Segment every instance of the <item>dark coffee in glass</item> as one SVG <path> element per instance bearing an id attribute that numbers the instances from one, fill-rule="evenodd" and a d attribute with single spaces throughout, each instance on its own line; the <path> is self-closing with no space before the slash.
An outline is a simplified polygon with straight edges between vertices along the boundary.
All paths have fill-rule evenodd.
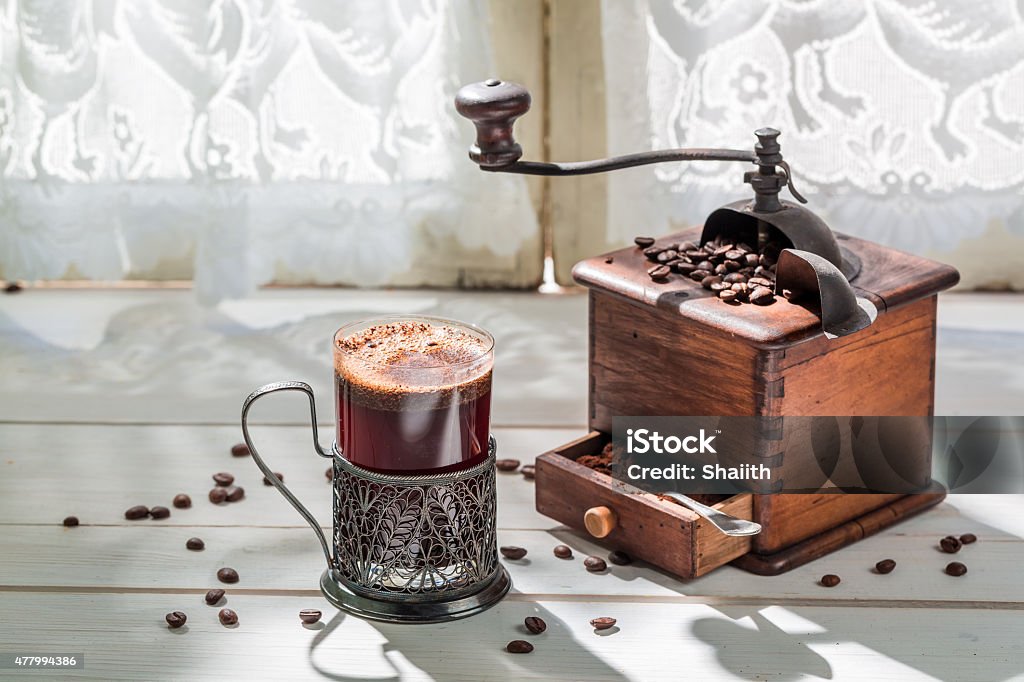
<path id="1" fill-rule="evenodd" d="M 342 455 L 354 464 L 377 472 L 406 474 L 441 473 L 473 466 L 487 459 L 490 428 L 490 401 L 493 358 L 493 338 L 483 330 L 460 322 L 423 316 L 406 316 L 361 322 L 343 327 L 335 334 L 335 374 L 337 417 L 337 442 Z"/>

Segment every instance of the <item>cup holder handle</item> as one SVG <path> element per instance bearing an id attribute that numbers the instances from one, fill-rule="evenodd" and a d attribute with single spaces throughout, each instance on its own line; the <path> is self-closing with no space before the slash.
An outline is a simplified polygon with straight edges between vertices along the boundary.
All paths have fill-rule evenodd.
<path id="1" fill-rule="evenodd" d="M 307 383 L 296 381 L 284 381 L 265 385 L 252 392 L 245 400 L 241 411 L 241 423 L 243 438 L 250 451 L 252 457 L 264 475 L 307 522 L 317 535 L 323 550 L 329 570 L 333 568 L 333 561 L 329 544 L 317 520 L 305 506 L 299 501 L 261 458 L 248 431 L 248 413 L 253 403 L 259 398 L 274 392 L 296 390 L 305 393 L 309 399 L 314 448 L 318 456 L 333 459 L 333 455 L 319 445 L 314 395 L 311 387 Z"/>

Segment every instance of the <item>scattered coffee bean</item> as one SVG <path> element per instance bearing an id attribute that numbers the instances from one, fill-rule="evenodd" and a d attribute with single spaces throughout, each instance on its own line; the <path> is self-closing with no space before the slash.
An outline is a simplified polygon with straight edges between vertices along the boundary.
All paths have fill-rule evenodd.
<path id="1" fill-rule="evenodd" d="M 590 621 L 590 624 L 597 630 L 605 630 L 614 626 L 617 622 L 615 618 L 607 617 L 600 617 Z"/>
<path id="2" fill-rule="evenodd" d="M 614 258 L 609 256 L 605 259 L 605 263 L 608 264 L 613 264 L 614 262 Z"/>
<path id="3" fill-rule="evenodd" d="M 69 516 L 63 519 L 63 526 L 69 528 L 76 527 L 80 524 L 78 517 L 74 516 Z"/>
<path id="4" fill-rule="evenodd" d="M 967 572 L 967 568 L 965 564 L 958 562 L 951 562 L 945 567 L 945 571 L 949 576 L 959 577 L 965 575 Z"/>
<path id="5" fill-rule="evenodd" d="M 711 284 L 710 289 L 714 292 L 718 293 L 724 290 L 731 290 L 732 285 L 728 283 L 724 282 L 718 282 Z"/>
<path id="6" fill-rule="evenodd" d="M 129 520 L 137 520 L 145 518 L 149 516 L 149 510 L 146 506 L 140 505 L 136 505 L 126 510 L 124 514 L 125 518 Z"/>
<path id="7" fill-rule="evenodd" d="M 218 472 L 213 475 L 212 478 L 216 485 L 223 487 L 230 486 L 234 482 L 235 478 L 232 474 L 225 472 Z"/>
<path id="8" fill-rule="evenodd" d="M 722 283 L 722 277 L 715 275 L 710 275 L 701 280 L 701 286 L 706 289 L 711 289 L 713 285 Z"/>
<path id="9" fill-rule="evenodd" d="M 265 486 L 272 486 L 273 484 L 268 477 L 264 476 L 263 478 L 263 482 Z M 283 474 L 276 472 L 275 471 L 274 475 L 279 481 L 283 482 L 284 480 Z"/>
<path id="10" fill-rule="evenodd" d="M 325 476 L 328 482 L 332 482 L 334 478 L 334 471 L 333 467 L 328 467 L 325 472 Z"/>
<path id="11" fill-rule="evenodd" d="M 226 499 L 229 502 L 236 502 L 242 500 L 245 494 L 244 488 L 240 486 L 231 486 L 225 489 L 227 494 Z"/>
<path id="12" fill-rule="evenodd" d="M 724 276 L 730 272 L 728 267 L 724 264 L 719 264 L 714 267 L 713 272 L 715 275 Z"/>
<path id="13" fill-rule="evenodd" d="M 504 472 L 514 471 L 518 469 L 521 463 L 518 459 L 498 459 L 495 464 L 497 470 Z"/>
<path id="14" fill-rule="evenodd" d="M 608 559 L 610 562 L 616 565 L 627 565 L 631 564 L 633 560 L 631 556 L 624 552 L 620 551 L 614 551 L 609 554 Z"/>
<path id="15" fill-rule="evenodd" d="M 688 275 L 696 270 L 696 265 L 685 261 L 679 261 L 672 266 L 673 269 L 680 274 L 684 275 Z"/>
<path id="16" fill-rule="evenodd" d="M 520 472 L 525 479 L 529 480 L 533 480 L 535 477 L 535 465 L 526 465 L 521 468 Z"/>
<path id="17" fill-rule="evenodd" d="M 750 266 L 757 267 L 759 260 L 759 255 L 752 253 L 747 253 L 744 258 L 744 262 L 746 266 Z"/>
<path id="18" fill-rule="evenodd" d="M 238 623 L 238 616 L 232 609 L 224 608 L 218 612 L 218 617 L 222 625 L 229 626 L 234 625 Z"/>
<path id="19" fill-rule="evenodd" d="M 896 566 L 896 562 L 891 559 L 886 559 L 880 561 L 876 563 L 875 567 L 876 571 L 880 574 L 888 574 L 892 572 Z"/>
<path id="20" fill-rule="evenodd" d="M 728 290 L 723 290 L 719 292 L 719 297 L 724 301 L 728 302 L 732 302 L 736 300 L 738 296 L 737 292 L 730 289 Z"/>
<path id="21" fill-rule="evenodd" d="M 154 519 L 165 519 L 171 516 L 170 511 L 167 507 L 161 506 L 153 506 L 149 511 L 150 517 Z"/>
<path id="22" fill-rule="evenodd" d="M 225 590 L 217 588 L 219 589 L 212 589 L 207 592 L 205 596 L 205 600 L 206 604 L 212 606 L 217 604 L 225 595 Z"/>
<path id="23" fill-rule="evenodd" d="M 3 291 L 7 294 L 14 294 L 18 293 L 22 291 L 22 286 L 16 282 L 11 282 L 6 284 Z"/>
<path id="24" fill-rule="evenodd" d="M 564 559 L 568 559 L 573 557 L 573 553 L 570 547 L 563 545 L 556 545 L 553 550 L 553 554 L 558 558 Z"/>
<path id="25" fill-rule="evenodd" d="M 669 267 L 664 265 L 659 265 L 649 269 L 647 272 L 651 279 L 656 280 L 662 280 L 667 279 L 671 271 Z"/>
<path id="26" fill-rule="evenodd" d="M 205 545 L 204 541 L 200 538 L 196 537 L 193 537 L 186 540 L 186 548 L 193 551 L 200 551 L 204 549 Z"/>
<path id="27" fill-rule="evenodd" d="M 841 581 L 840 577 L 836 575 L 832 574 L 825 574 L 820 580 L 821 585 L 829 588 L 837 586 Z"/>
<path id="28" fill-rule="evenodd" d="M 210 490 L 208 497 L 210 501 L 215 504 L 220 504 L 226 502 L 227 496 L 227 492 L 225 488 L 219 487 Z"/>
<path id="29" fill-rule="evenodd" d="M 737 272 L 734 272 L 727 275 L 722 280 L 730 284 L 745 283 L 747 282 L 747 277 L 741 273 Z"/>
<path id="30" fill-rule="evenodd" d="M 667 264 L 674 261 L 678 259 L 680 255 L 677 251 L 670 249 L 661 252 L 656 258 L 656 262 L 664 264 Z"/>
<path id="31" fill-rule="evenodd" d="M 711 271 L 698 268 L 694 270 L 689 273 L 689 277 L 693 280 L 698 282 L 702 282 L 704 278 L 712 275 Z"/>
<path id="32" fill-rule="evenodd" d="M 946 536 L 940 540 L 940 547 L 943 552 L 948 553 L 956 553 L 961 549 L 961 544 L 960 540 L 952 536 Z"/>
<path id="33" fill-rule="evenodd" d="M 769 280 L 763 277 L 754 276 L 756 277 L 752 277 L 747 281 L 748 285 L 755 286 L 760 286 L 771 289 L 775 285 Z"/>
<path id="34" fill-rule="evenodd" d="M 178 611 L 165 614 L 165 619 L 168 625 L 172 629 L 176 629 L 181 627 L 187 622 L 187 616 L 184 612 Z"/>
<path id="35" fill-rule="evenodd" d="M 231 447 L 231 455 L 237 457 L 248 456 L 251 454 L 248 445 L 244 443 L 237 443 Z"/>
<path id="36" fill-rule="evenodd" d="M 972 533 L 967 533 L 960 536 L 959 539 L 960 542 L 965 545 L 967 544 L 971 544 L 977 541 L 977 536 Z"/>
<path id="37" fill-rule="evenodd" d="M 177 494 L 173 499 L 172 503 L 175 508 L 182 509 L 191 508 L 192 503 L 190 496 L 186 494 Z"/>
<path id="38" fill-rule="evenodd" d="M 634 242 L 637 246 L 643 249 L 647 248 L 651 246 L 655 243 L 655 239 L 651 237 L 639 236 L 634 238 Z"/>
<path id="39" fill-rule="evenodd" d="M 526 617 L 524 623 L 527 630 L 533 634 L 539 634 L 544 632 L 547 626 L 544 620 L 538 617 L 534 617 Z"/>
<path id="40" fill-rule="evenodd" d="M 703 260 L 696 263 L 696 269 L 710 271 L 708 272 L 713 272 L 715 265 L 709 261 Z"/>
<path id="41" fill-rule="evenodd" d="M 505 558 L 512 560 L 517 560 L 521 559 L 527 555 L 528 551 L 524 548 L 513 546 L 504 546 L 499 548 L 501 553 Z"/>
<path id="42" fill-rule="evenodd" d="M 314 609 L 304 609 L 299 612 L 300 620 L 305 624 L 311 625 L 320 621 L 322 614 L 320 610 Z"/>
<path id="43" fill-rule="evenodd" d="M 759 305 L 768 305 L 774 302 L 775 297 L 771 290 L 766 287 L 755 287 L 748 295 L 749 302 Z"/>
<path id="44" fill-rule="evenodd" d="M 506 651 L 513 654 L 524 654 L 532 652 L 534 648 L 532 644 L 524 640 L 512 640 L 506 646 Z"/>
<path id="45" fill-rule="evenodd" d="M 607 566 L 606 561 L 596 556 L 588 556 L 583 562 L 587 571 L 592 572 L 600 572 L 606 570 Z"/>
<path id="46" fill-rule="evenodd" d="M 224 583 L 237 583 L 239 580 L 239 575 L 235 569 L 227 567 L 217 570 L 217 578 Z"/>

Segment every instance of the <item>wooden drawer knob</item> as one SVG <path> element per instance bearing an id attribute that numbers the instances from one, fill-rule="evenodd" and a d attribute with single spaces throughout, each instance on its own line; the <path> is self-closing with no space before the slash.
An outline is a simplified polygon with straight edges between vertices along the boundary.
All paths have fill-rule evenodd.
<path id="1" fill-rule="evenodd" d="M 588 532 L 593 536 L 597 538 L 603 538 L 610 534 L 616 526 L 618 521 L 616 513 L 608 507 L 604 506 L 588 508 L 584 515 L 584 524 Z"/>

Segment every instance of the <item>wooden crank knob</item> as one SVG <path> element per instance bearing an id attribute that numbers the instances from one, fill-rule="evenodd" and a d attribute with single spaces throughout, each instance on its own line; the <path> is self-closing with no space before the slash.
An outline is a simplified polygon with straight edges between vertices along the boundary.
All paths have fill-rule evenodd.
<path id="1" fill-rule="evenodd" d="M 476 127 L 477 135 L 475 144 L 470 147 L 469 158 L 483 168 L 499 168 L 513 164 L 521 158 L 523 150 L 513 137 L 513 122 L 529 110 L 531 103 L 531 95 L 522 85 L 495 79 L 484 81 L 463 86 L 458 92 L 455 99 L 456 110 L 464 117 L 472 121 Z"/>
<path id="2" fill-rule="evenodd" d="M 597 538 L 603 538 L 610 534 L 617 527 L 618 519 L 616 513 L 610 508 L 606 506 L 598 506 L 587 509 L 584 515 L 584 524 L 588 532 L 593 536 Z"/>

